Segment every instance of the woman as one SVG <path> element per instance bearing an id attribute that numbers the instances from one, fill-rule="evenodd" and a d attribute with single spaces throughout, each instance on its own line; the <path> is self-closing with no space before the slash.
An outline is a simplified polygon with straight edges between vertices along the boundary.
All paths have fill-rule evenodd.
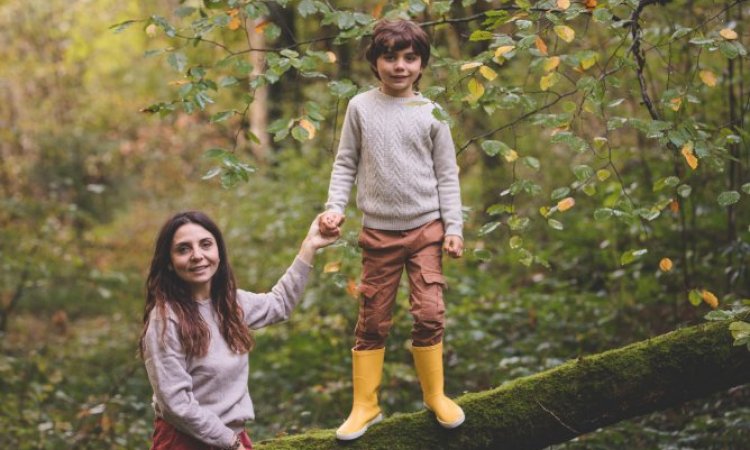
<path id="1" fill-rule="evenodd" d="M 175 450 L 252 449 L 252 444 L 244 428 L 244 423 L 254 418 L 253 406 L 248 391 L 248 354 L 254 343 L 248 329 L 257 329 L 286 319 L 301 297 L 316 250 L 331 244 L 338 238 L 338 230 L 326 237 L 321 236 L 318 227 L 318 219 L 314 220 L 295 260 L 270 293 L 256 294 L 237 289 L 222 235 L 216 224 L 204 213 L 192 211 L 176 214 L 165 223 L 158 236 L 147 282 L 147 294 L 140 348 L 154 393 L 153 402 L 156 418 L 152 450 Z"/>

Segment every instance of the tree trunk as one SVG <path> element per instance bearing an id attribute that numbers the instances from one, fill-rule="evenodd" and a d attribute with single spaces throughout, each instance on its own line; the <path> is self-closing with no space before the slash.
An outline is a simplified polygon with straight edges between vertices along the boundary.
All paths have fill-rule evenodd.
<path id="1" fill-rule="evenodd" d="M 745 346 L 735 347 L 726 322 L 713 322 L 686 328 L 620 348 L 570 361 L 554 369 L 512 381 L 492 390 L 467 394 L 457 399 L 467 415 L 465 423 L 456 430 L 444 430 L 438 426 L 431 414 L 424 412 L 395 415 L 374 426 L 360 439 L 345 446 L 351 449 L 514 449 L 540 449 L 617 422 L 658 410 L 735 386 L 750 382 L 750 352 Z M 315 430 L 304 434 L 262 442 L 257 445 L 258 450 L 299 449 L 335 449 L 343 446 L 337 443 L 332 430 Z"/>

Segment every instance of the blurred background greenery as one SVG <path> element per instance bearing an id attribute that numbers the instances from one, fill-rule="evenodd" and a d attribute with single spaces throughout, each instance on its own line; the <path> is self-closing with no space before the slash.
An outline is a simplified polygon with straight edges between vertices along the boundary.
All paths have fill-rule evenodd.
<path id="1" fill-rule="evenodd" d="M 713 308 L 736 311 L 747 307 L 750 209 L 748 110 L 750 106 L 746 19 L 748 2 L 599 0 L 573 1 L 322 1 L 0 0 L 0 225 L 0 448 L 146 449 L 152 429 L 151 390 L 136 351 L 144 296 L 143 284 L 156 231 L 171 212 L 200 208 L 215 218 L 224 231 L 240 286 L 253 291 L 267 291 L 290 264 L 311 219 L 322 210 L 346 99 L 376 83 L 361 55 L 373 19 L 386 16 L 410 17 L 424 24 L 434 39 L 432 64 L 422 83 L 423 93 L 443 106 L 456 140 L 466 218 L 466 258 L 445 262 L 448 327 L 446 337 L 447 391 L 452 394 L 483 390 L 555 366 L 568 359 L 605 350 L 699 322 Z M 351 207 L 341 243 L 320 253 L 304 300 L 288 323 L 258 331 L 249 384 L 258 417 L 248 428 L 254 440 L 338 425 L 350 409 L 350 350 L 356 314 L 358 212 Z M 589 434 L 559 448 L 739 448 L 750 439 L 750 388 L 744 386 Z M 403 285 L 388 346 L 382 401 L 387 413 L 419 410 L 422 402 L 408 350 L 410 324 Z"/>

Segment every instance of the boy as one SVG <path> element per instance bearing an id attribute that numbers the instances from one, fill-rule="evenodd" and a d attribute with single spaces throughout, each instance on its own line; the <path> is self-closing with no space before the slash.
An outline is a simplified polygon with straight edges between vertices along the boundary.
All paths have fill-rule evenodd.
<path id="1" fill-rule="evenodd" d="M 360 307 L 355 333 L 357 342 L 352 350 L 353 366 L 353 406 L 349 417 L 336 433 L 339 440 L 352 440 L 360 437 L 369 426 L 383 419 L 376 395 L 381 381 L 386 339 L 391 326 L 392 311 L 403 267 L 407 269 L 410 285 L 410 311 L 414 320 L 412 331 L 412 352 L 426 407 L 434 412 L 439 423 L 446 428 L 454 428 L 462 424 L 465 417 L 461 408 L 443 394 L 442 342 L 445 318 L 442 291 L 445 282 L 442 273 L 441 248 L 454 258 L 460 257 L 463 250 L 461 204 L 455 151 L 449 127 L 435 118 L 432 112 L 437 106 L 414 90 L 429 60 L 430 48 L 428 35 L 412 21 L 380 21 L 374 28 L 372 41 L 366 52 L 371 69 L 380 82 L 380 87 L 355 96 L 348 105 L 338 151 L 332 172 L 325 212 L 320 219 L 322 232 L 336 233 L 344 219 L 343 215 L 355 178 L 358 186 L 357 206 L 364 214 L 359 244 L 363 251 Z"/>

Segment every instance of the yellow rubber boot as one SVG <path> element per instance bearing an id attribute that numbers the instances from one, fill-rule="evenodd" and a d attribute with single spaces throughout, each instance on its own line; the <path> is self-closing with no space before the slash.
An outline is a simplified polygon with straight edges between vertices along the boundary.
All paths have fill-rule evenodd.
<path id="1" fill-rule="evenodd" d="M 378 402 L 378 390 L 381 383 L 385 349 L 381 349 L 358 351 L 352 350 L 353 403 L 351 412 L 348 418 L 336 431 L 336 438 L 342 440 L 353 440 L 358 438 L 366 432 L 368 427 L 381 421 L 383 417 Z"/>
<path id="2" fill-rule="evenodd" d="M 450 429 L 460 426 L 465 420 L 464 412 L 456 403 L 444 395 L 443 348 L 442 341 L 434 346 L 426 347 L 412 347 L 412 352 L 418 377 L 422 388 L 424 405 L 430 410 L 434 412 L 437 420 L 442 427 Z"/>

